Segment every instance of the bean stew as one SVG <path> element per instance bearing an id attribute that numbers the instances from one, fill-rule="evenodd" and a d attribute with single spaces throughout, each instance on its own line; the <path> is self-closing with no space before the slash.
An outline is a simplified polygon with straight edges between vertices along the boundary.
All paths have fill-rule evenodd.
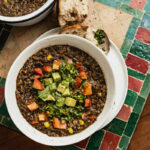
<path id="1" fill-rule="evenodd" d="M 48 1 L 46 0 L 0 0 L 0 15 L 5 16 L 14 17 L 26 15 L 31 13 L 35 11 L 45 4 Z"/>
<path id="2" fill-rule="evenodd" d="M 103 72 L 97 62 L 90 56 L 86 53 L 74 47 L 66 45 L 61 45 L 57 46 L 53 46 L 44 48 L 40 50 L 29 58 L 19 72 L 17 77 L 16 92 L 16 97 L 18 106 L 23 116 L 33 127 L 50 136 L 58 137 L 72 135 L 80 132 L 95 122 L 98 116 L 102 111 L 106 101 L 107 93 L 107 88 Z"/>

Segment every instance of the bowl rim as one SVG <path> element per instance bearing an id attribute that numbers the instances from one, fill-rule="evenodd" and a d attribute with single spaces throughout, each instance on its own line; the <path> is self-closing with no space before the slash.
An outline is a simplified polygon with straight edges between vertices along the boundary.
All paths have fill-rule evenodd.
<path id="1" fill-rule="evenodd" d="M 61 137 L 52 137 L 45 134 L 36 129 L 29 124 L 23 117 L 21 113 L 17 104 L 16 102 L 17 110 L 19 114 L 17 114 L 18 116 L 17 118 L 15 113 L 14 115 L 14 109 L 9 101 L 10 101 L 11 98 L 9 94 L 10 87 L 9 89 L 9 84 L 12 80 L 12 73 L 14 72 L 13 69 L 16 65 L 20 58 L 24 57 L 25 52 L 26 53 L 34 47 L 37 43 L 40 44 L 44 41 L 46 40 L 50 40 L 54 38 L 56 38 L 60 36 L 64 38 L 67 37 L 76 38 L 74 39 L 81 40 L 79 41 L 86 43 L 84 44 L 89 44 L 99 52 L 104 58 L 107 63 L 112 74 L 112 80 L 115 81 L 114 76 L 114 74 L 109 62 L 104 52 L 99 49 L 96 45 L 89 41 L 81 37 L 75 35 L 71 35 L 64 34 L 60 35 L 53 35 L 46 38 L 42 39 L 37 42 L 35 42 L 28 46 L 25 50 L 21 52 L 12 65 L 9 72 L 8 73 L 6 81 L 5 90 L 6 105 L 9 113 L 14 123 L 21 132 L 28 137 L 33 140 L 37 142 L 45 145 L 54 146 L 63 146 L 73 144 L 83 140 L 90 136 L 98 130 L 99 130 L 99 126 L 103 124 L 105 119 L 107 118 L 110 113 L 111 109 L 107 112 L 106 118 L 102 118 L 104 119 L 101 121 L 97 120 L 92 124 L 88 127 L 79 133 L 73 135 Z M 18 121 L 18 117 L 21 115 L 20 121 Z M 36 136 L 32 134 L 36 132 Z M 23 121 L 26 124 L 22 124 Z M 31 54 L 28 58 L 33 55 Z M 26 130 L 29 129 L 30 129 L 30 131 Z M 30 132 L 31 130 L 32 128 L 32 132 Z M 45 138 L 45 139 L 43 138 L 44 136 Z M 89 131 L 91 132 L 86 132 Z"/>
<path id="2" fill-rule="evenodd" d="M 35 18 L 39 16 L 45 12 L 45 11 L 49 9 L 51 5 L 54 5 L 55 1 L 56 0 L 47 0 L 47 1 L 43 6 L 36 10 L 31 13 L 30 13 L 26 15 L 14 17 L 4 16 L 0 15 L 0 21 L 7 23 L 18 23 L 27 21 Z"/>

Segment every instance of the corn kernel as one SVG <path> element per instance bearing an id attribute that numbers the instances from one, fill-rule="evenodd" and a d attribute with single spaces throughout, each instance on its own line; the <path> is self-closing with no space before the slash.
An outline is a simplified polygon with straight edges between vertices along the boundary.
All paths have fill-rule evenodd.
<path id="1" fill-rule="evenodd" d="M 101 97 L 102 95 L 101 91 L 100 93 L 99 91 L 98 96 Z"/>
<path id="2" fill-rule="evenodd" d="M 79 124 L 82 125 L 84 125 L 84 121 L 83 120 L 79 120 Z"/>
<path id="3" fill-rule="evenodd" d="M 5 3 L 7 3 L 7 0 L 4 0 Z"/>
<path id="4" fill-rule="evenodd" d="M 72 134 L 73 134 L 73 129 L 72 128 L 68 128 L 69 133 Z"/>
<path id="5" fill-rule="evenodd" d="M 44 125 L 47 129 L 50 125 L 49 122 L 44 122 Z"/>
<path id="6" fill-rule="evenodd" d="M 46 114 L 49 115 L 51 113 L 48 111 L 46 111 Z"/>
<path id="7" fill-rule="evenodd" d="M 48 55 L 47 58 L 47 60 L 50 60 L 52 57 L 52 55 Z"/>

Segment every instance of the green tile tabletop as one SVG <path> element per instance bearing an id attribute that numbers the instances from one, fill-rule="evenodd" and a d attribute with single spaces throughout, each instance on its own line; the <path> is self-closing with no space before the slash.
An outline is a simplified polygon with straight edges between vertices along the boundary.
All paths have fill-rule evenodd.
<path id="1" fill-rule="evenodd" d="M 114 9 L 132 16 L 131 22 L 125 35 L 124 40 L 120 48 L 120 52 L 121 52 L 125 60 L 128 69 L 129 81 L 128 85 L 128 90 L 124 104 L 118 115 L 114 118 L 112 122 L 102 129 L 93 134 L 92 136 L 80 142 L 73 145 L 60 147 L 57 149 L 68 150 L 79 150 L 83 149 L 92 150 L 125 150 L 127 149 L 143 109 L 150 89 L 150 28 L 150 0 L 141 0 L 140 4 L 139 1 L 135 0 L 97 0 L 97 2 L 103 4 L 104 6 L 108 6 Z M 5 87 L 5 78 L 0 76 L 0 123 L 3 125 L 15 130 L 18 130 L 12 121 L 7 111 L 4 95 Z M 6 44 L 7 46 L 7 41 L 12 30 L 11 26 L 3 24 L 0 24 L 0 56 L 3 55 L 3 49 Z M 8 47 L 12 47 L 9 44 Z M 22 36 L 21 34 L 17 36 Z"/>

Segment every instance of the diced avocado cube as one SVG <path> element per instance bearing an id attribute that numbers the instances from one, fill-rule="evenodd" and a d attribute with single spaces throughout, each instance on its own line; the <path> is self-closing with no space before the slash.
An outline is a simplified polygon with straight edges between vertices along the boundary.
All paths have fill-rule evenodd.
<path id="1" fill-rule="evenodd" d="M 65 91 L 66 87 L 67 86 L 65 86 L 60 83 L 57 88 L 57 91 L 61 93 L 63 93 Z"/>
<path id="2" fill-rule="evenodd" d="M 76 104 L 76 100 L 70 97 L 67 97 L 65 100 L 65 104 L 68 106 L 74 107 Z"/>
<path id="3" fill-rule="evenodd" d="M 70 94 L 69 88 L 68 88 L 66 89 L 65 90 L 63 93 L 63 96 L 69 96 Z"/>
<path id="4" fill-rule="evenodd" d="M 50 83 L 50 91 L 56 90 L 56 83 L 52 83 L 51 85 Z"/>
<path id="5" fill-rule="evenodd" d="M 52 84 L 53 83 L 53 79 L 51 78 L 45 78 L 44 81 L 44 83 L 46 86 Z"/>
<path id="6" fill-rule="evenodd" d="M 46 101 L 51 100 L 51 101 L 55 101 L 55 99 L 50 93 L 47 98 L 42 100 Z"/>
<path id="7" fill-rule="evenodd" d="M 61 77 L 59 73 L 57 72 L 53 73 L 52 72 L 52 76 L 55 82 L 57 82 L 61 80 Z"/>
<path id="8" fill-rule="evenodd" d="M 64 80 L 60 83 L 63 83 L 61 84 L 69 88 L 69 81 Z"/>
<path id="9" fill-rule="evenodd" d="M 58 97 L 56 103 L 56 105 L 60 107 L 64 105 L 65 98 L 61 97 Z"/>

